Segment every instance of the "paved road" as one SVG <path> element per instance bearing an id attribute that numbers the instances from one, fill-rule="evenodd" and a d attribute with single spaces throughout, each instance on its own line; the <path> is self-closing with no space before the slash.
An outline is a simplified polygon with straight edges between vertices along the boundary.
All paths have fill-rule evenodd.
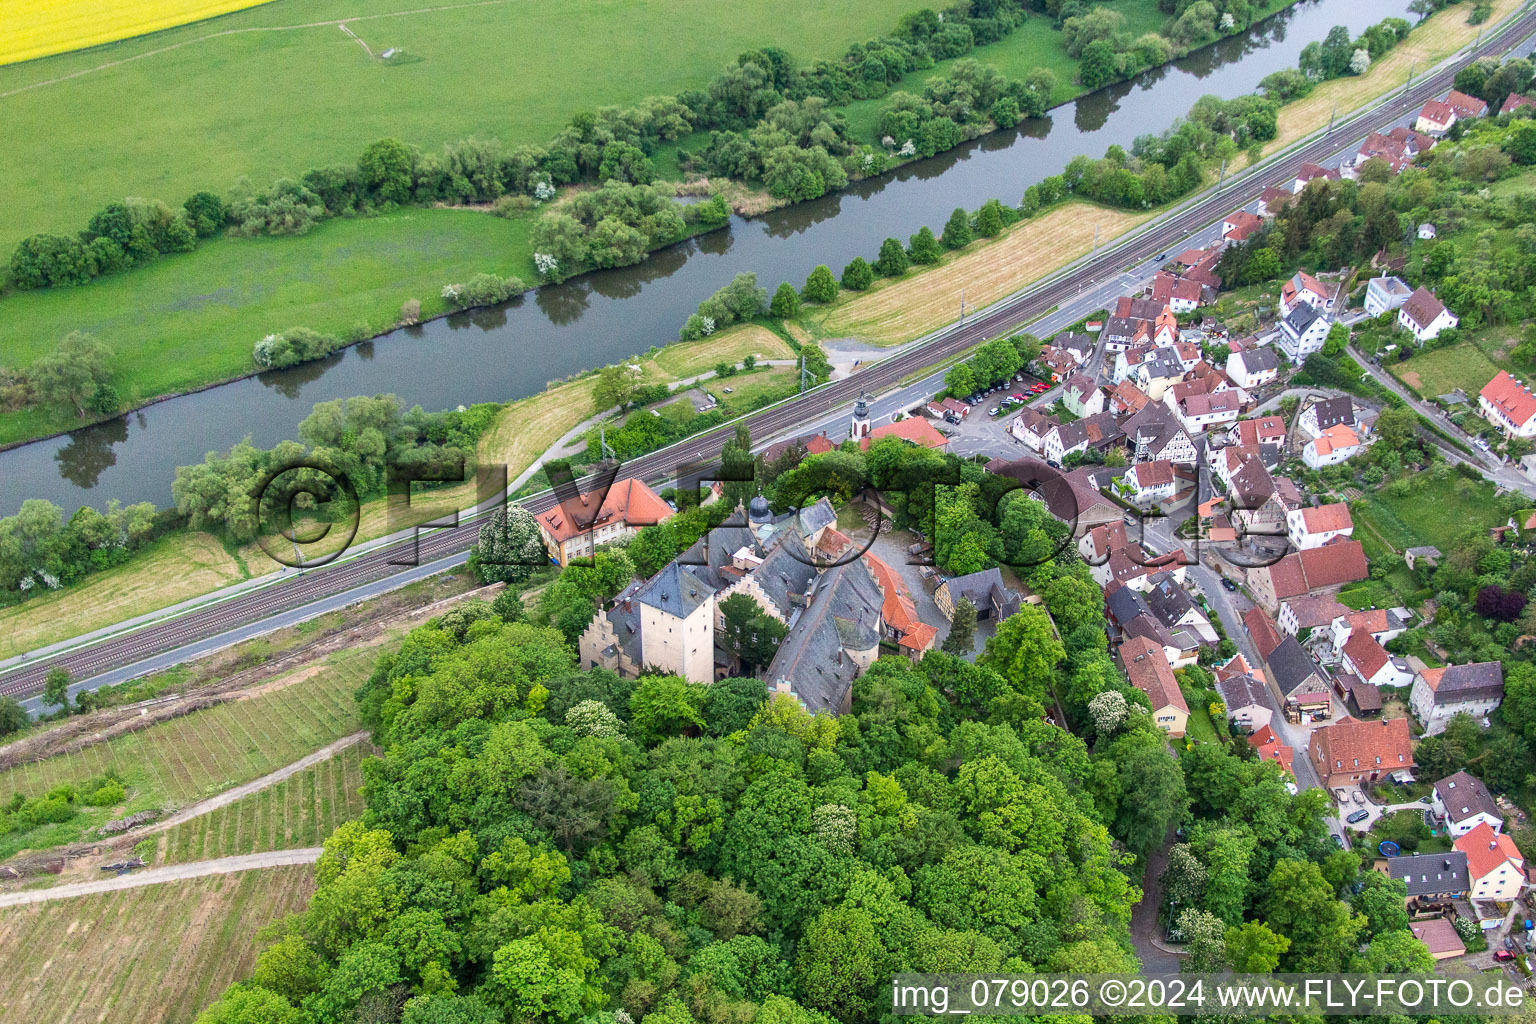
<path id="1" fill-rule="evenodd" d="M 1326 162 L 1354 149 L 1364 134 L 1449 88 L 1456 66 L 1479 55 L 1501 53 L 1536 29 L 1536 12 L 1525 12 L 1497 37 L 1437 72 L 1423 76 L 1407 90 L 1343 120 L 1330 131 L 1269 162 L 1237 174 L 1219 189 L 1208 190 L 1134 233 L 981 312 L 940 331 L 851 376 L 747 417 L 753 437 L 765 439 L 820 421 L 831 422 L 861 393 L 880 393 L 900 387 L 900 382 L 961 354 L 981 342 L 1054 314 L 1080 309 L 1117 290 L 1128 269 L 1149 276 L 1154 255 L 1188 245 L 1195 236 L 1212 235 L 1220 219 L 1235 208 L 1252 206 L 1265 184 L 1290 179 L 1303 162 Z M 410 541 L 389 541 L 293 579 L 270 578 L 258 589 L 249 589 L 175 618 L 16 665 L 0 676 L 0 695 L 29 696 L 39 691 L 47 670 L 57 665 L 92 686 L 140 675 L 217 640 L 220 646 L 268 630 L 284 616 L 309 617 L 318 601 L 350 603 L 361 588 L 390 589 L 425 567 L 403 572 L 399 563 L 411 549 Z M 676 477 L 679 466 L 714 459 L 735 430 L 731 424 L 632 461 L 624 467 L 625 474 L 659 481 Z M 420 560 L 450 566 L 462 560 L 475 539 L 478 523 L 466 519 L 461 525 L 424 534 L 420 540 Z M 535 512 L 555 506 L 557 499 L 547 491 L 524 501 Z"/>
<path id="2" fill-rule="evenodd" d="M 22 891 L 0 894 L 0 907 L 32 904 L 212 875 L 235 873 L 249 870 L 291 865 L 315 863 L 324 851 L 322 847 L 315 847 L 236 856 L 149 869 L 89 882 L 71 883 L 47 889 Z"/>

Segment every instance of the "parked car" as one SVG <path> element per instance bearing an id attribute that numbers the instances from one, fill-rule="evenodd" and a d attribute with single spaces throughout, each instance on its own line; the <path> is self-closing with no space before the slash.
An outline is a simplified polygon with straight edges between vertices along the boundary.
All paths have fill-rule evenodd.
<path id="1" fill-rule="evenodd" d="M 1370 816 L 1370 811 L 1362 809 L 1349 814 L 1346 820 L 1349 824 L 1355 824 L 1367 820 Z"/>
<path id="2" fill-rule="evenodd" d="M 1239 589 L 1235 582 L 1227 578 L 1222 578 L 1221 583 L 1222 587 L 1229 592 L 1235 592 Z"/>
<path id="3" fill-rule="evenodd" d="M 1355 803 L 1360 804 L 1364 804 L 1365 800 L 1362 790 L 1354 790 L 1352 793 L 1352 798 Z"/>
<path id="4" fill-rule="evenodd" d="M 1515 954 L 1507 950 L 1498 950 L 1493 955 L 1494 960 L 1502 962 L 1507 962 L 1515 959 Z"/>
<path id="5" fill-rule="evenodd" d="M 1344 842 L 1342 837 L 1335 833 L 1330 833 L 1330 839 L 1335 848 L 1344 849 Z"/>
<path id="6" fill-rule="evenodd" d="M 989 409 L 989 416 L 997 416 L 999 413 L 999 407 L 994 406 Z"/>

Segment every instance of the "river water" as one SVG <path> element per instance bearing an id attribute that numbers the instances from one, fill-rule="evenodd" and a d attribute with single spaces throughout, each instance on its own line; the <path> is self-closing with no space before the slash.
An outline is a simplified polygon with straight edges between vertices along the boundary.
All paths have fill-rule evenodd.
<path id="1" fill-rule="evenodd" d="M 170 400 L 67 435 L 0 452 L 0 516 L 14 513 L 25 498 L 48 498 L 71 512 L 82 504 L 104 505 L 110 498 L 168 504 L 175 469 L 249 436 L 262 448 L 295 436 L 296 426 L 316 402 L 361 394 L 392 393 L 430 410 L 484 401 L 507 401 L 538 393 L 547 382 L 670 342 L 696 304 L 741 271 L 753 271 L 770 291 L 783 279 L 799 284 L 818 262 L 838 270 L 857 254 L 872 259 L 885 236 L 905 238 L 926 223 L 937 231 L 955 207 L 974 209 L 993 196 L 1016 205 L 1028 185 L 1058 171 L 1077 153 L 1099 157 L 1111 143 L 1129 147 L 1137 135 L 1165 130 L 1203 94 L 1231 97 L 1252 91 L 1266 74 L 1294 65 L 1302 47 L 1341 23 L 1354 34 L 1388 16 L 1406 16 L 1407 0 L 1304 0 L 1245 33 L 1025 122 L 1012 132 L 999 132 L 833 195 L 751 219 L 733 218 L 728 227 L 654 254 L 641 265 L 592 274 L 531 293 L 501 307 L 475 311 L 395 331 L 316 363 L 256 376 Z"/>

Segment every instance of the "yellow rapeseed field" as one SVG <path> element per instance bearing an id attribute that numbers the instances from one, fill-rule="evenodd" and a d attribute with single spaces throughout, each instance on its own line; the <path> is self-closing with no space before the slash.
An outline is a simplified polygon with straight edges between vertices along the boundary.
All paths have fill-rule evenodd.
<path id="1" fill-rule="evenodd" d="M 0 5 L 0 65 L 93 46 L 148 33 L 260 5 L 271 0 L 5 0 Z"/>

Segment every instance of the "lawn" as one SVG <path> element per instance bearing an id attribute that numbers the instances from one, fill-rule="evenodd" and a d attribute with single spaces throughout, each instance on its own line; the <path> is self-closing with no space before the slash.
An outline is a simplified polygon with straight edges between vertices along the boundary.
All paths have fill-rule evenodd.
<path id="1" fill-rule="evenodd" d="M 776 366 L 726 378 L 712 379 L 706 389 L 717 398 L 728 415 L 737 415 L 759 408 L 768 403 L 795 393 L 798 385 L 798 370 L 791 366 Z"/>
<path id="2" fill-rule="evenodd" d="M 434 152 L 446 142 L 474 136 L 516 145 L 545 143 L 578 112 L 701 87 L 741 51 L 770 44 L 784 46 L 799 62 L 839 56 L 849 44 L 889 32 L 903 13 L 925 6 L 920 0 L 839 0 L 833 4 L 760 0 L 724 5 L 705 0 L 528 0 L 425 4 L 411 0 L 279 0 L 250 10 L 95 49 L 0 68 L 0 122 L 7 126 L 0 167 L 8 201 L 0 212 L 0 253 L 31 232 L 76 230 L 103 204 L 129 195 L 153 197 L 177 204 L 199 189 L 226 190 L 244 175 L 257 184 L 353 160 L 368 142 L 390 135 Z M 410 59 L 385 63 L 370 56 L 358 39 L 374 52 L 402 48 Z M 80 117 L 79 111 L 120 112 L 122 116 Z"/>
<path id="3" fill-rule="evenodd" d="M 946 258 L 939 266 L 910 271 L 902 278 L 881 280 L 866 293 L 845 293 L 830 309 L 808 307 L 801 317 L 813 332 L 825 337 L 851 337 L 873 345 L 896 345 L 915 339 L 958 318 L 962 286 L 968 311 L 980 310 L 1091 250 L 1097 229 L 1101 246 L 1146 220 L 1149 214 L 1134 214 L 1074 201 L 1031 219 L 1018 222 L 996 239 L 978 241 Z"/>
<path id="4" fill-rule="evenodd" d="M 1438 471 L 1418 474 L 1409 493 L 1394 496 L 1389 486 L 1373 494 L 1368 502 L 1359 502 L 1351 506 L 1357 517 L 1363 516 L 1373 534 L 1400 551 L 1405 547 L 1433 545 L 1448 553 L 1469 529 L 1483 530 L 1503 522 L 1507 517 L 1494 497 L 1495 486 L 1487 480 L 1470 480 L 1444 468 Z"/>
<path id="5" fill-rule="evenodd" d="M 0 801 L 17 792 L 34 798 L 63 783 L 79 784 L 112 770 L 129 790 L 125 802 L 118 807 L 84 810 L 70 821 L 0 838 L 0 857 L 25 849 L 39 849 L 75 840 L 94 825 L 141 809 L 182 807 L 270 772 L 360 728 L 352 693 L 366 678 L 378 653 L 373 647 L 333 655 L 331 663 L 298 670 L 254 696 L 201 710 L 68 754 L 9 768 L 0 774 Z"/>
<path id="6" fill-rule="evenodd" d="M 144 853 L 145 859 L 156 865 L 179 863 L 266 851 L 319 846 L 338 826 L 363 814 L 361 763 L 367 752 L 361 743 L 261 791 L 151 837 L 139 847 L 149 846 L 154 853 Z"/>
<path id="7" fill-rule="evenodd" d="M 261 928 L 305 907 L 314 889 L 314 868 L 308 864 L 211 876 L 0 909 L 0 950 L 7 950 L 7 970 L 0 974 L 0 1024 L 100 1024 L 154 1024 L 190 1021 L 230 983 L 249 974 L 261 943 L 256 936 Z"/>
<path id="8" fill-rule="evenodd" d="M 393 326 L 406 299 L 419 298 L 426 316 L 442 311 L 441 286 L 485 271 L 535 280 L 527 243 L 533 217 L 505 219 L 474 211 L 412 208 L 379 217 L 325 222 L 302 238 L 222 238 L 127 273 L 101 278 L 86 286 L 17 293 L 0 300 L 7 327 L 0 342 L 0 366 L 24 367 L 74 329 L 94 334 L 117 352 L 115 383 L 125 403 L 138 406 L 155 397 L 252 372 L 251 346 L 267 333 L 301 325 L 344 338 L 356 330 L 366 337 Z M 58 409 L 0 414 L 0 444 L 79 425 L 66 410 Z"/>
<path id="9" fill-rule="evenodd" d="M 1403 383 L 1428 399 L 1460 389 L 1475 401 L 1475 396 L 1498 373 L 1498 367 L 1477 347 L 1469 341 L 1463 341 L 1451 347 L 1416 353 L 1404 363 L 1385 359 L 1384 364 Z"/>

